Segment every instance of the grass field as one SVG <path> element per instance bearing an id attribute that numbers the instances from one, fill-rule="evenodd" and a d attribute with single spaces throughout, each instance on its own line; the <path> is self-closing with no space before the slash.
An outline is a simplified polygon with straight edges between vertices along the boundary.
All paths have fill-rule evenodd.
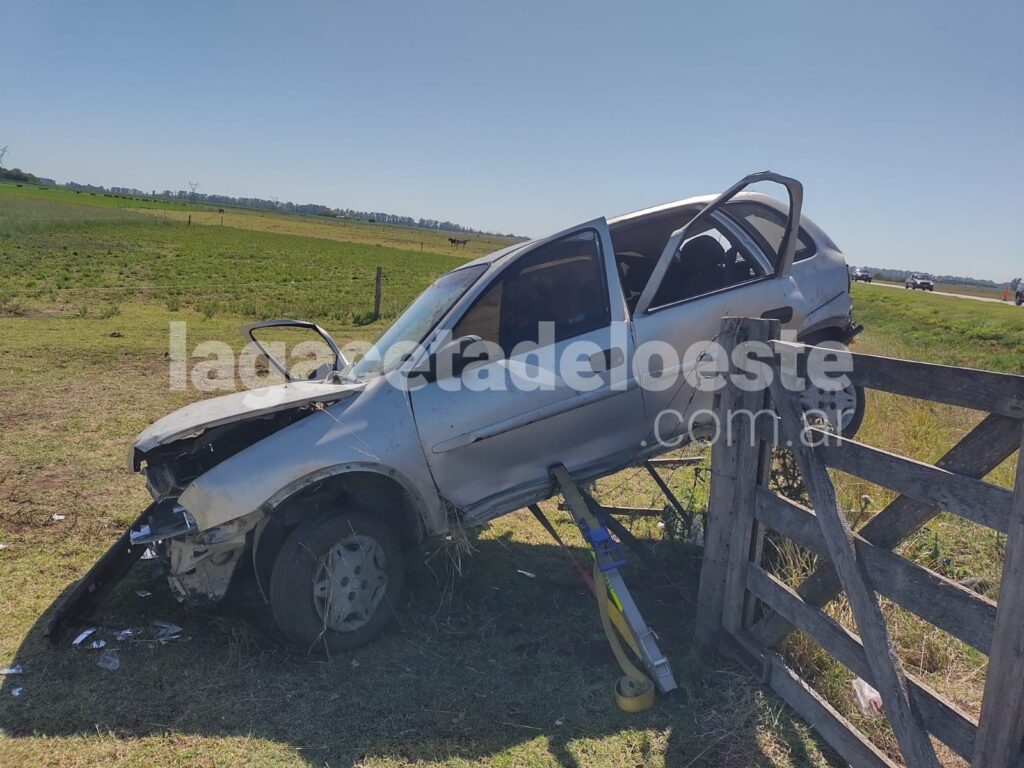
<path id="1" fill-rule="evenodd" d="M 365 324 L 375 265 L 384 266 L 386 311 L 392 315 L 436 275 L 464 258 L 440 248 L 413 247 L 405 232 L 341 227 L 289 217 L 225 214 L 225 221 L 185 225 L 188 209 L 124 210 L 109 199 L 0 186 L 0 604 L 0 666 L 21 663 L 26 674 L 4 680 L 0 693 L 0 765 L 230 766 L 465 765 L 821 766 L 837 763 L 804 724 L 735 665 L 691 648 L 698 550 L 665 539 L 652 521 L 636 524 L 636 533 L 651 540 L 665 569 L 657 574 L 631 566 L 629 580 L 673 665 L 681 690 L 641 716 L 617 712 L 610 688 L 618 673 L 603 638 L 595 606 L 546 535 L 528 514 L 516 513 L 494 523 L 474 541 L 476 552 L 455 567 L 444 547 L 429 547 L 412 567 L 410 597 L 398 627 L 373 645 L 329 663 L 289 651 L 267 619 L 250 582 L 242 579 L 229 602 L 215 610 L 187 610 L 139 566 L 103 611 L 104 627 L 144 626 L 156 618 L 185 627 L 187 642 L 118 642 L 121 668 L 111 673 L 96 666 L 97 652 L 47 645 L 39 619 L 58 595 L 96 559 L 149 500 L 141 481 L 125 472 L 124 455 L 133 435 L 157 417 L 199 395 L 167 389 L 168 322 L 186 319 L 191 340 L 232 339 L 241 323 L 274 314 L 318 318 L 341 341 L 375 336 L 387 321 Z M 864 351 L 1019 372 L 1024 368 L 1023 317 L 1016 308 L 855 285 L 856 316 L 867 328 L 857 347 Z M 872 444 L 931 461 L 978 420 L 977 414 L 872 393 L 861 437 Z M 975 713 L 984 679 L 984 659 L 888 606 L 905 664 Z M 971 575 L 990 586 L 998 581 L 1001 541 L 943 515 L 907 544 L 904 552 L 957 578 Z M 786 649 L 846 713 L 853 713 L 848 677 L 798 637 Z M 642 506 L 660 503 L 652 482 L 631 470 L 598 482 L 598 497 L 609 503 Z M 879 489 L 839 477 L 841 501 L 861 523 L 890 498 Z M 706 498 L 706 471 L 679 470 L 669 482 L 698 509 Z M 548 502 L 560 533 L 578 547 L 580 538 Z M 795 579 L 811 563 L 791 552 L 786 577 Z M 893 749 L 890 735 L 869 723 L 882 746 Z M 1013 467 L 1003 466 L 994 479 L 1008 485 Z M 847 608 L 839 601 L 830 610 L 849 624 Z"/>

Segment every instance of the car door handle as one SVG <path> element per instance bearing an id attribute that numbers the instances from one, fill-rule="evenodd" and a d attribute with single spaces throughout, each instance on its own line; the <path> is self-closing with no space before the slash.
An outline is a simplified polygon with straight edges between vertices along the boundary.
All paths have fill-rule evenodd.
<path id="1" fill-rule="evenodd" d="M 793 308 L 790 306 L 781 306 L 763 312 L 760 317 L 763 319 L 776 319 L 780 321 L 780 323 L 788 323 L 793 317 Z"/>
<path id="2" fill-rule="evenodd" d="M 595 372 L 601 372 L 609 370 L 622 364 L 624 360 L 624 354 L 621 348 L 613 348 L 600 351 L 590 356 L 589 361 L 591 370 Z"/>

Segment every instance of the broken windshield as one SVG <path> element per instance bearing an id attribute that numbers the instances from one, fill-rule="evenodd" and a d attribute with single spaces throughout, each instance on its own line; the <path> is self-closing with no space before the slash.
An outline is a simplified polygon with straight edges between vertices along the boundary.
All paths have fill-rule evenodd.
<path id="1" fill-rule="evenodd" d="M 422 341 L 433 328 L 487 269 L 487 263 L 458 269 L 442 276 L 416 298 L 375 343 L 359 360 L 345 368 L 343 373 L 360 378 L 387 373 L 394 369 L 403 361 L 410 350 Z"/>

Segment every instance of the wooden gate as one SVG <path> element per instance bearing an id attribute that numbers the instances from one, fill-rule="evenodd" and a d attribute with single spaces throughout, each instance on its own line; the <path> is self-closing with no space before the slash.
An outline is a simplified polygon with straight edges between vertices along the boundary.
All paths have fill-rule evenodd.
<path id="1" fill-rule="evenodd" d="M 803 631 L 843 665 L 878 689 L 905 763 L 912 768 L 938 765 L 929 733 L 977 768 L 1021 765 L 1024 724 L 1024 461 L 1019 462 L 1013 492 L 981 480 L 1021 447 L 1024 406 L 1024 377 L 852 353 L 851 381 L 864 387 L 987 412 L 987 416 L 933 466 L 892 454 L 806 424 L 798 395 L 783 386 L 783 361 L 808 353 L 807 347 L 778 340 L 778 321 L 725 317 L 719 342 L 731 353 L 745 341 L 766 342 L 771 353 L 766 360 L 773 374 L 770 388 L 751 391 L 730 379 L 716 398 L 716 414 L 724 432 L 713 444 L 711 491 L 699 596 L 696 639 L 705 646 L 724 649 L 755 665 L 765 682 L 852 765 L 890 766 L 894 763 L 806 683 L 774 649 L 794 628 Z M 937 692 L 902 669 L 893 650 L 877 596 L 881 595 L 990 657 L 979 723 Z M 998 605 L 938 573 L 895 554 L 893 549 L 943 509 L 1008 536 Z M 827 468 L 838 469 L 901 494 L 854 534 L 840 509 Z M 767 528 L 820 556 L 823 564 L 794 590 L 762 568 L 762 539 Z M 767 483 L 773 444 L 792 451 L 814 509 L 805 508 L 769 490 Z M 841 592 L 845 593 L 859 631 L 854 635 L 820 609 Z M 741 414 L 763 412 L 756 420 Z"/>

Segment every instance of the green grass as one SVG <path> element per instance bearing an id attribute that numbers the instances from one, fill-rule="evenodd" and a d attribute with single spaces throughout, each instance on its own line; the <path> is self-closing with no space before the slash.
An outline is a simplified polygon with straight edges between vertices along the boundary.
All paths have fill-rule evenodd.
<path id="1" fill-rule="evenodd" d="M 168 391 L 168 322 L 187 320 L 190 345 L 207 338 L 241 342 L 234 329 L 246 321 L 271 314 L 310 316 L 322 320 L 339 341 L 374 337 L 385 322 L 356 327 L 372 293 L 372 267 L 384 266 L 386 306 L 392 311 L 408 302 L 434 275 L 462 261 L 446 254 L 225 226 L 196 226 L 117 208 L 98 197 L 83 202 L 0 187 L 0 433 L 0 613 L 0 664 L 21 663 L 27 672 L 0 687 L 0 761 L 5 765 L 406 765 L 410 764 L 579 765 L 824 765 L 824 759 L 805 726 L 737 669 L 718 657 L 703 658 L 690 647 L 696 560 L 693 550 L 658 543 L 667 570 L 658 576 L 634 568 L 631 577 L 648 618 L 659 630 L 684 689 L 638 717 L 618 712 L 611 697 L 618 671 L 603 639 L 595 605 L 538 524 L 522 512 L 499 520 L 475 539 L 476 552 L 456 571 L 445 549 L 431 546 L 412 565 L 410 598 L 398 627 L 372 646 L 329 664 L 286 648 L 247 581 L 220 610 L 187 610 L 173 602 L 162 583 L 144 600 L 133 593 L 148 582 L 144 566 L 112 597 L 101 618 L 107 627 L 142 626 L 156 618 L 185 626 L 189 641 L 165 646 L 120 643 L 121 668 L 112 674 L 96 667 L 96 652 L 49 647 L 41 633 L 47 607 L 105 550 L 148 500 L 143 484 L 123 467 L 126 447 L 139 429 L 199 394 Z M 627 474 L 598 484 L 610 499 L 649 501 L 657 496 L 652 483 Z M 700 506 L 707 486 L 682 470 L 670 482 Z M 577 532 L 551 504 L 545 504 L 563 535 L 583 556 Z M 659 530 L 650 521 L 636 526 L 636 533 L 659 543 Z"/>
<path id="2" fill-rule="evenodd" d="M 245 322 L 274 314 L 319 319 L 340 342 L 375 336 L 387 321 L 358 326 L 370 304 L 373 267 L 384 266 L 386 310 L 392 315 L 437 274 L 461 262 L 463 255 L 389 246 L 409 233 L 344 227 L 273 216 L 186 226 L 172 206 L 154 203 L 154 212 L 118 209 L 115 199 L 0 186 L 0 540 L 0 666 L 20 662 L 27 673 L 0 686 L 0 761 L 4 766 L 351 765 L 819 766 L 836 762 L 799 719 L 741 670 L 715 654 L 701 655 L 691 645 L 698 558 L 695 550 L 673 542 L 650 520 L 633 523 L 635 533 L 651 542 L 664 568 L 658 575 L 631 565 L 628 578 L 673 665 L 681 690 L 641 716 L 619 713 L 610 698 L 618 671 L 604 641 L 595 605 L 535 520 L 521 512 L 499 519 L 474 539 L 476 551 L 456 566 L 445 547 L 429 546 L 412 565 L 410 599 L 395 630 L 357 653 L 325 663 L 286 648 L 247 580 L 219 609 L 187 610 L 173 602 L 161 581 L 144 600 L 133 591 L 147 585 L 147 570 L 139 566 L 102 612 L 104 626 L 119 628 L 165 618 L 185 627 L 189 641 L 166 645 L 119 643 L 122 668 L 112 674 L 96 667 L 96 652 L 47 645 L 40 620 L 60 593 L 88 568 L 149 500 L 139 478 L 125 472 L 125 450 L 136 432 L 199 393 L 168 390 L 168 323 L 187 320 L 190 345 L 207 338 L 241 342 L 234 329 Z M 1024 337 L 1014 308 L 856 285 L 856 316 L 866 327 L 858 350 L 1019 372 L 1024 362 Z M 978 420 L 978 414 L 871 393 L 862 438 L 874 445 L 932 461 Z M 973 712 L 984 681 L 983 659 L 888 606 L 904 663 Z M 998 538 L 943 515 L 905 545 L 904 553 L 948 574 L 997 580 L 1002 556 Z M 848 675 L 799 637 L 786 650 L 843 712 L 853 715 Z M 653 481 L 633 469 L 597 482 L 598 497 L 610 505 L 660 506 Z M 841 501 L 860 524 L 892 496 L 851 478 L 837 477 Z M 696 510 L 707 505 L 707 470 L 672 472 L 669 483 Z M 561 533 L 583 557 L 579 536 L 552 502 L 544 505 Z M 783 574 L 792 581 L 810 564 L 796 552 Z M 880 744 L 892 750 L 891 736 L 869 722 Z M 849 625 L 848 610 L 840 600 L 829 609 Z M 1013 469 L 1008 463 L 993 478 L 1007 485 Z"/>

